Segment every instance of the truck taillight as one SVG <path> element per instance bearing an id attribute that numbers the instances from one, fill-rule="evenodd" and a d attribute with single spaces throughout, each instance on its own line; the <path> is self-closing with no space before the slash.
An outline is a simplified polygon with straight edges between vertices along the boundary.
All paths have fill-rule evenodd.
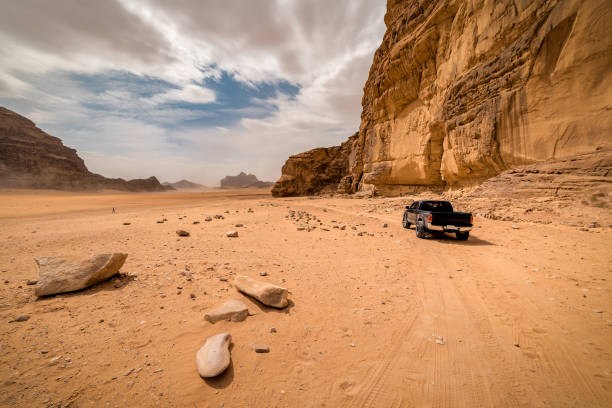
<path id="1" fill-rule="evenodd" d="M 471 215 L 470 220 L 470 224 L 473 224 L 473 215 Z"/>
<path id="2" fill-rule="evenodd" d="M 427 218 L 427 220 L 428 222 L 432 222 L 433 216 L 432 214 L 429 214 Z"/>

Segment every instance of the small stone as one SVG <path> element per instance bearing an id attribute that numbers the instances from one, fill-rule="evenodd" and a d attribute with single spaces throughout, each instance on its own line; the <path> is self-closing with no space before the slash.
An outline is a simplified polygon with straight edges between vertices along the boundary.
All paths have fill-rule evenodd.
<path id="1" fill-rule="evenodd" d="M 189 237 L 190 235 L 190 233 L 184 230 L 177 230 L 176 233 L 178 236 L 183 237 Z"/>
<path id="2" fill-rule="evenodd" d="M 520 227 L 516 225 L 512 225 L 512 229 L 520 229 Z"/>
<path id="3" fill-rule="evenodd" d="M 156 369 L 152 372 L 154 373 L 158 373 L 163 372 L 163 369 L 161 368 L 157 368 L 159 369 Z"/>
<path id="4" fill-rule="evenodd" d="M 263 277 L 267 276 L 268 275 L 267 272 L 263 271 L 258 273 L 260 274 L 259 275 Z"/>
<path id="5" fill-rule="evenodd" d="M 241 223 L 237 223 L 239 224 L 235 224 L 235 227 L 240 228 L 238 227 L 242 227 L 245 226 Z"/>
<path id="6" fill-rule="evenodd" d="M 253 348 L 256 353 L 269 353 L 270 350 L 268 346 L 266 345 L 254 345 Z"/>
<path id="7" fill-rule="evenodd" d="M 520 348 L 520 344 L 518 343 L 514 343 L 514 346 L 518 348 Z"/>
<path id="8" fill-rule="evenodd" d="M 32 285 L 36 285 L 38 282 L 38 280 L 28 280 L 26 283 L 26 284 L 31 286 Z"/>
<path id="9" fill-rule="evenodd" d="M 600 314 L 603 313 L 603 310 L 600 309 L 596 309 L 592 311 L 595 313 L 596 313 Z"/>
<path id="10" fill-rule="evenodd" d="M 123 225 L 127 225 L 125 226 L 130 225 L 132 224 L 129 222 L 124 222 Z"/>
<path id="11" fill-rule="evenodd" d="M 237 231 L 230 231 L 226 233 L 226 237 L 233 238 L 235 238 L 239 236 Z"/>
<path id="12" fill-rule="evenodd" d="M 382 226 L 382 228 L 388 228 L 388 224 L 387 223 L 383 223 Z"/>
<path id="13" fill-rule="evenodd" d="M 193 221 L 192 225 L 193 224 L 196 225 L 200 223 L 199 221 Z"/>
<path id="14" fill-rule="evenodd" d="M 219 277 L 219 280 L 223 282 L 229 281 L 228 280 L 228 278 L 226 277 Z"/>
<path id="15" fill-rule="evenodd" d="M 56 357 L 54 357 L 48 360 L 49 365 L 53 365 L 57 363 L 60 359 L 62 357 L 58 356 Z"/>
<path id="16" fill-rule="evenodd" d="M 191 299 L 194 300 L 196 299 L 196 295 L 193 293 L 191 293 L 190 296 Z"/>
<path id="17" fill-rule="evenodd" d="M 270 333 L 277 333 L 277 329 L 275 327 L 271 327 L 269 330 Z"/>
<path id="18" fill-rule="evenodd" d="M 211 217 L 207 217 L 206 216 L 205 221 L 208 222 L 212 221 L 212 218 Z"/>
<path id="19" fill-rule="evenodd" d="M 10 323 L 15 322 L 24 322 L 30 319 L 30 316 L 28 315 L 21 315 L 16 317 L 12 320 L 8 322 Z"/>

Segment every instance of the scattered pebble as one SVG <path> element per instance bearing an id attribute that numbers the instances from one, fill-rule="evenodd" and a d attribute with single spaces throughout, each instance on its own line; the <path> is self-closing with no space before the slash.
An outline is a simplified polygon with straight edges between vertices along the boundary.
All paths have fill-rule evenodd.
<path id="1" fill-rule="evenodd" d="M 226 237 L 233 238 L 235 238 L 239 236 L 237 231 L 230 231 L 226 233 Z"/>
<path id="2" fill-rule="evenodd" d="M 16 317 L 12 320 L 8 322 L 10 323 L 15 322 L 24 322 L 30 319 L 30 316 L 28 315 L 21 315 Z"/>
<path id="3" fill-rule="evenodd" d="M 270 350 L 268 346 L 266 345 L 254 345 L 253 348 L 256 353 L 269 353 Z"/>
<path id="4" fill-rule="evenodd" d="M 177 230 L 176 233 L 178 236 L 183 237 L 189 237 L 190 235 L 190 233 L 184 230 Z"/>

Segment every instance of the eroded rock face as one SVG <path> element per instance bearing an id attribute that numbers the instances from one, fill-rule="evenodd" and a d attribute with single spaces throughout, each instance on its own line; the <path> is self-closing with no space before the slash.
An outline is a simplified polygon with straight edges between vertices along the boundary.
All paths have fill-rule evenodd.
<path id="1" fill-rule="evenodd" d="M 288 304 L 287 296 L 288 292 L 285 288 L 265 282 L 255 280 L 247 276 L 239 275 L 234 281 L 234 286 L 240 291 L 258 300 L 265 305 L 277 308 L 285 308 Z"/>
<path id="2" fill-rule="evenodd" d="M 208 378 L 217 376 L 227 369 L 231 361 L 231 357 L 229 347 L 232 339 L 230 333 L 222 333 L 208 338 L 203 346 L 198 351 L 196 355 L 196 362 L 199 375 L 204 378 Z"/>
<path id="3" fill-rule="evenodd" d="M 214 323 L 222 320 L 226 320 L 235 322 L 239 322 L 245 320 L 248 315 L 248 307 L 242 301 L 233 299 L 228 301 L 221 305 L 211 310 L 205 314 L 205 320 Z"/>
<path id="4" fill-rule="evenodd" d="M 39 297 L 55 294 L 80 290 L 105 280 L 118 273 L 120 269 L 123 265 L 128 255 L 124 253 L 114 253 L 112 254 L 100 254 L 88 259 L 73 263 L 61 258 L 51 257 L 41 257 L 35 259 L 39 268 L 39 278 L 35 288 L 35 295 Z"/>
<path id="5" fill-rule="evenodd" d="M 313 149 L 290 157 L 283 166 L 281 178 L 273 185 L 272 194 L 277 197 L 282 196 L 310 195 L 339 190 L 350 190 L 351 182 L 342 179 L 347 175 L 349 160 L 353 145 L 357 138 L 357 133 L 340 146 Z"/>
<path id="6" fill-rule="evenodd" d="M 385 20 L 387 30 L 374 59 L 364 91 L 361 124 L 357 139 L 352 145 L 341 189 L 353 191 L 375 190 L 383 194 L 392 194 L 425 186 L 451 186 L 475 184 L 515 166 L 571 156 L 611 147 L 612 115 L 608 112 L 612 99 L 612 26 L 606 22 L 612 17 L 612 2 L 605 0 L 479 0 L 471 2 L 435 0 L 400 1 L 388 0 Z M 309 194 L 320 185 L 301 185 L 299 177 L 295 183 L 283 189 Z M 289 185 L 284 168 L 281 180 Z M 290 165 L 286 174 L 292 177 Z"/>
<path id="7" fill-rule="evenodd" d="M 38 128 L 31 120 L 0 106 L 0 187 L 46 189 L 75 190 L 91 190 L 110 189 L 126 191 L 162 191 L 166 190 L 155 177 L 127 181 L 122 179 L 111 179 L 89 172 L 84 162 L 77 154 L 76 150 L 64 146 L 60 139 L 49 135 Z"/>

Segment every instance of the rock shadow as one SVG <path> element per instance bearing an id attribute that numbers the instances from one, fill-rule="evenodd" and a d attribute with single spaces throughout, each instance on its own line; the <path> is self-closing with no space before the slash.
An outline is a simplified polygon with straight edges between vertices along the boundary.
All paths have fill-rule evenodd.
<path id="1" fill-rule="evenodd" d="M 244 294 L 240 292 L 249 302 L 249 303 L 254 305 L 261 311 L 265 313 L 282 313 L 289 314 L 291 309 L 295 306 L 294 302 L 290 299 L 287 300 L 288 304 L 287 306 L 281 309 L 267 306 L 260 302 L 256 299 Z"/>
<path id="2" fill-rule="evenodd" d="M 228 368 L 222 373 L 215 377 L 209 378 L 202 378 L 207 384 L 213 388 L 218 389 L 224 389 L 228 387 L 232 383 L 234 378 L 234 374 L 233 359 L 231 359 Z M 231 354 L 233 347 L 233 343 L 231 343 L 229 349 Z"/>

